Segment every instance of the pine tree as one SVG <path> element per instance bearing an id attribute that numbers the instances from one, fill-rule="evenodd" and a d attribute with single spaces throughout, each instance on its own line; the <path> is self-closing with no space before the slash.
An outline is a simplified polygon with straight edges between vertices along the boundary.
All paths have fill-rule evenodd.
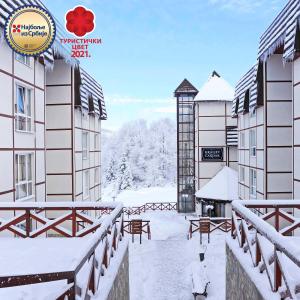
<path id="1" fill-rule="evenodd" d="M 121 161 L 118 170 L 118 174 L 117 178 L 118 184 L 118 191 L 121 191 L 126 190 L 131 188 L 133 184 L 132 180 L 132 176 L 130 168 L 127 159 L 128 161 L 128 154 L 123 154 L 121 158 Z"/>

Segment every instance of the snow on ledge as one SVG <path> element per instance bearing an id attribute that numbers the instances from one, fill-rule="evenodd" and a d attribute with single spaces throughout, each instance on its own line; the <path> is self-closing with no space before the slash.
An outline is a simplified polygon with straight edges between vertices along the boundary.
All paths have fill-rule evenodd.
<path id="1" fill-rule="evenodd" d="M 261 235 L 267 238 L 271 243 L 275 245 L 277 249 L 281 251 L 295 263 L 300 267 L 300 249 L 292 242 L 290 237 L 283 236 L 271 225 L 252 212 L 249 208 L 245 207 L 245 205 L 274 205 L 274 209 L 278 205 L 291 204 L 296 205 L 300 205 L 300 201 L 288 200 L 270 200 L 258 201 L 254 200 L 244 201 L 237 200 L 232 203 L 232 207 L 234 211 L 237 211 L 239 215 L 247 221 L 254 225 Z"/>
<path id="2" fill-rule="evenodd" d="M 69 201 L 71 202 L 1 202 L 0 205 L 0 209 L 11 208 L 56 208 L 56 207 L 69 209 L 67 208 L 79 208 L 83 207 L 92 208 L 109 208 L 114 209 L 118 207 L 123 207 L 123 204 L 120 202 L 101 202 L 77 201 L 73 202 Z"/>
<path id="3" fill-rule="evenodd" d="M 257 288 L 260 293 L 265 299 L 272 300 L 280 300 L 281 298 L 279 293 L 275 293 L 270 289 L 270 285 L 267 277 L 266 274 L 261 273 L 259 272 L 259 268 L 254 268 L 251 259 L 250 255 L 246 255 L 244 252 L 243 248 L 240 248 L 238 243 L 237 240 L 232 239 L 231 237 L 227 236 L 226 241 L 226 243 L 229 248 L 233 253 L 242 267 L 250 278 L 251 280 Z"/>

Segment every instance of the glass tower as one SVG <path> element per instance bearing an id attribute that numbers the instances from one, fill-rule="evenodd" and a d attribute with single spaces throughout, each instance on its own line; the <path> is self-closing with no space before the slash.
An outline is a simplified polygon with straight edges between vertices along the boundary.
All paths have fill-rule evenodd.
<path id="1" fill-rule="evenodd" d="M 198 90 L 187 80 L 185 78 L 175 91 L 175 96 L 177 100 L 177 196 L 178 212 L 184 213 L 195 212 L 195 122 L 194 99 L 198 92 Z"/>

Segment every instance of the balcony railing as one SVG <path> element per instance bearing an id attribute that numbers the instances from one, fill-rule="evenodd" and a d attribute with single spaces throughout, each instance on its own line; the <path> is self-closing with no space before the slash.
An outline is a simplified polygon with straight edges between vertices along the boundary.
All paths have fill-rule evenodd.
<path id="1" fill-rule="evenodd" d="M 0 271 L 0 289 L 4 288 L 31 285 L 31 284 L 60 283 L 56 293 L 56 299 L 89 299 L 91 294 L 95 294 L 98 291 L 101 279 L 106 273 L 110 266 L 111 258 L 118 252 L 119 244 L 123 239 L 124 234 L 123 211 L 123 206 L 119 203 L 77 202 L 72 202 L 68 203 L 0 203 L 0 216 L 11 213 L 12 217 L 0 220 L 0 231 L 6 231 L 14 234 L 19 237 L 32 238 L 43 235 L 50 231 L 54 231 L 64 237 L 73 238 L 87 236 L 81 241 L 85 241 L 80 251 L 68 269 L 62 271 L 62 266 L 56 266 L 59 271 L 49 273 L 46 268 L 44 272 L 37 274 L 30 273 L 25 275 L 23 269 L 11 270 L 11 275 L 2 276 Z M 24 254 L 24 249 L 10 249 L 16 252 L 16 255 Z M 46 240 L 55 242 L 55 248 L 59 243 L 57 238 L 47 238 Z M 11 257 L 11 253 L 2 253 L 5 256 Z M 11 238 L 10 241 L 14 241 L 20 242 L 20 239 L 15 239 Z M 35 239 L 40 241 L 43 246 L 43 239 Z M 32 226 L 32 221 L 35 221 L 35 227 Z M 64 282 L 63 288 L 60 284 Z M 22 224 L 21 229 L 18 224 Z M 20 273 L 24 275 L 14 275 Z M 64 239 L 65 242 L 70 239 Z M 105 215 L 101 216 L 104 211 Z M 50 289 L 53 290 L 52 284 Z M 106 214 L 110 211 L 109 215 Z"/>
<path id="2" fill-rule="evenodd" d="M 300 228 L 300 218 L 296 218 L 297 212 L 299 215 L 300 201 L 290 200 L 256 200 L 254 201 L 233 201 L 232 206 L 233 210 L 231 235 L 233 239 L 236 239 L 240 248 L 251 256 L 252 266 L 249 268 L 255 268 L 261 273 L 267 276 L 270 288 L 274 293 L 280 293 L 281 298 L 297 299 L 296 294 L 300 293 L 300 253 L 299 249 L 300 239 L 299 232 L 297 232 Z"/>

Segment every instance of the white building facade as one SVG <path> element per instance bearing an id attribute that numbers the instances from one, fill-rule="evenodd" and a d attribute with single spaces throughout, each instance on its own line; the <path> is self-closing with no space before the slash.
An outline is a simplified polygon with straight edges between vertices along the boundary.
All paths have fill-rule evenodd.
<path id="1" fill-rule="evenodd" d="M 58 36 L 52 48 L 38 58 L 20 56 L 12 51 L 2 38 L 0 45 L 0 85 L 1 89 L 0 106 L 0 201 L 78 201 L 82 200 L 99 201 L 101 197 L 101 121 L 107 119 L 103 94 L 100 84 L 79 66 L 79 62 L 73 59 L 70 51 L 61 45 Z M 9 13 L 15 8 L 15 4 L 8 1 L 1 0 L 0 5 L 0 30 Z M 37 5 L 42 5 L 41 1 L 32 1 Z M 21 5 L 25 5 L 27 1 L 19 1 Z"/>
<path id="2" fill-rule="evenodd" d="M 292 0 L 288 3 L 262 36 L 260 40 L 258 62 L 237 84 L 235 98 L 232 111 L 234 117 L 238 118 L 239 144 L 239 199 L 298 199 L 300 195 L 300 174 L 299 165 L 300 157 L 299 144 L 300 124 L 299 83 L 300 79 L 299 46 L 299 30 L 300 0 Z"/>

